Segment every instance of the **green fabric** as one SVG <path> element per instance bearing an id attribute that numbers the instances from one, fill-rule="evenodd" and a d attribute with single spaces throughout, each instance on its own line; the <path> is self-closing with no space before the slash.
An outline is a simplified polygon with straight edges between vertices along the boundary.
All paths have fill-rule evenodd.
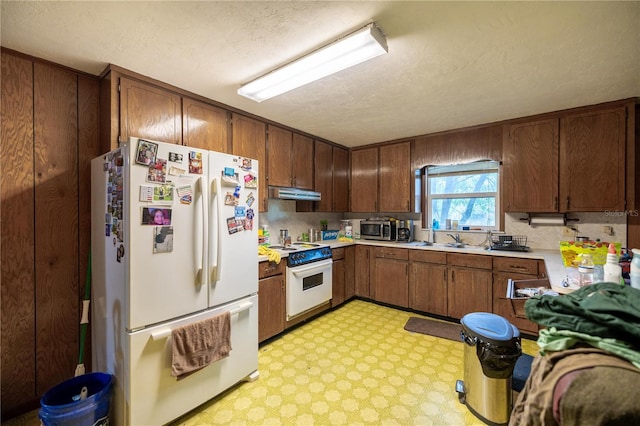
<path id="1" fill-rule="evenodd" d="M 558 330 L 554 327 L 546 329 L 540 329 L 537 343 L 540 348 L 543 355 L 547 352 L 554 352 L 573 348 L 576 344 L 585 343 L 606 351 L 630 362 L 635 366 L 640 368 L 640 352 L 636 351 L 627 343 L 610 338 L 603 338 L 589 335 L 568 330 Z"/>
<path id="2" fill-rule="evenodd" d="M 583 287 L 569 294 L 558 296 L 544 295 L 531 297 L 525 304 L 525 313 L 528 319 L 541 325 L 603 338 L 611 338 L 634 345 L 636 348 L 640 347 L 640 290 L 627 286 L 623 286 L 613 283 L 602 282 Z"/>

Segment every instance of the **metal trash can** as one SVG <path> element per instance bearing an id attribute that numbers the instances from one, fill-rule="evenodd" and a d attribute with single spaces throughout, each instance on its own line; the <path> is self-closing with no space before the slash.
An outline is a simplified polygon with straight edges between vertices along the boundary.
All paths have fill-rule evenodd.
<path id="1" fill-rule="evenodd" d="M 494 425 L 503 425 L 508 423 L 512 407 L 512 376 L 515 363 L 522 353 L 520 335 L 519 330 L 503 317 L 490 313 L 478 312 L 465 315 L 461 320 L 462 328 L 461 335 L 464 342 L 464 379 L 456 381 L 456 390 L 460 402 L 465 404 L 472 413 L 487 424 Z"/>

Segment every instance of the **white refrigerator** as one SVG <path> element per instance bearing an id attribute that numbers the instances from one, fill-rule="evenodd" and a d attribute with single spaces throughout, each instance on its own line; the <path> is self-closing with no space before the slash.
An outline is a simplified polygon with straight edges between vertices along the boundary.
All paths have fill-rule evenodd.
<path id="1" fill-rule="evenodd" d="M 111 406 L 111 423 L 117 425 L 138 425 L 165 424 L 205 402 L 242 380 L 251 380 L 257 378 L 258 354 L 258 274 L 257 243 L 258 206 L 258 162 L 252 159 L 176 145 L 135 138 L 130 138 L 117 149 L 92 160 L 92 288 L 91 317 L 93 370 L 114 374 L 114 388 Z M 180 380 L 172 375 L 171 330 L 215 317 L 228 311 L 231 315 L 231 349 L 229 355 Z"/>

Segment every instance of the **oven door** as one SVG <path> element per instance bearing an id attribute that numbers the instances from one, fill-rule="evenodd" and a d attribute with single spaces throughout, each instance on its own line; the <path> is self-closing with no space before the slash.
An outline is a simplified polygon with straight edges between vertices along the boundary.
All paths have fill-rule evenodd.
<path id="1" fill-rule="evenodd" d="M 320 261 L 295 267 L 287 267 L 286 296 L 286 305 L 287 321 L 297 316 L 329 301 L 332 296 L 332 258 Z"/>

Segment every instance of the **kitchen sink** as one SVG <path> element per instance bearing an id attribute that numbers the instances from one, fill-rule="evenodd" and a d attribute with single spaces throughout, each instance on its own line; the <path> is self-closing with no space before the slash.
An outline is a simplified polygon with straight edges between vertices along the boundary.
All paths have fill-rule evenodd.
<path id="1" fill-rule="evenodd" d="M 467 245 L 464 243 L 445 243 L 444 245 L 445 247 L 456 248 L 463 248 Z"/>

